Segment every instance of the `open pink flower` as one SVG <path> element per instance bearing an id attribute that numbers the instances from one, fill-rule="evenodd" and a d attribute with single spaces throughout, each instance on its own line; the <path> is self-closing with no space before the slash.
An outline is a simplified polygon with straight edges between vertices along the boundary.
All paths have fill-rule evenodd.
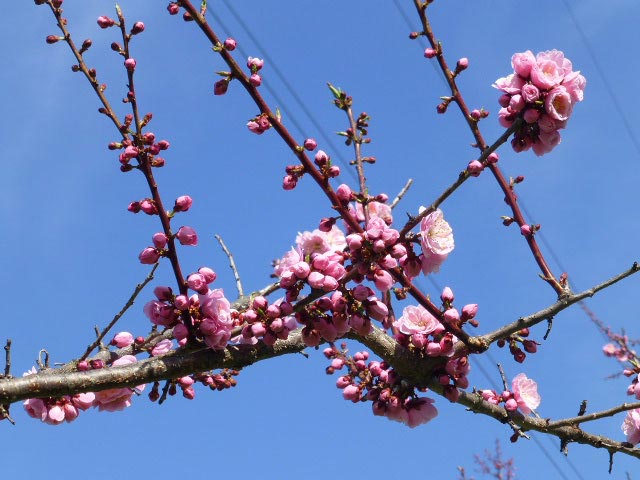
<path id="1" fill-rule="evenodd" d="M 400 332 L 406 335 L 419 334 L 428 335 L 434 331 L 442 324 L 421 305 L 415 306 L 408 306 L 404 308 L 402 316 L 393 323 L 394 327 L 398 328 Z"/>
<path id="2" fill-rule="evenodd" d="M 525 414 L 529 414 L 540 405 L 541 398 L 537 390 L 537 383 L 527 377 L 524 373 L 519 373 L 512 381 L 512 390 L 516 401 L 521 411 Z"/>
<path id="3" fill-rule="evenodd" d="M 421 240 L 421 244 L 424 257 L 422 263 L 423 274 L 426 274 L 439 271 L 440 266 L 454 248 L 455 244 L 451 227 L 445 220 L 441 210 L 437 209 L 422 219 L 420 226 Z"/>
<path id="4" fill-rule="evenodd" d="M 109 411 L 111 412 L 121 410 L 131 405 L 131 398 L 135 391 L 131 388 L 116 388 L 95 392 L 94 405 L 98 407 L 99 411 Z M 121 366 L 136 363 L 137 361 L 136 357 L 131 355 L 125 355 L 112 363 L 112 366 Z M 137 390 L 143 390 L 145 386 L 144 384 L 137 387 Z"/>
<path id="5" fill-rule="evenodd" d="M 628 411 L 624 421 L 621 428 L 623 432 L 627 438 L 627 442 L 634 444 L 634 445 L 640 443 L 640 409 L 634 409 L 629 411 Z"/>
<path id="6" fill-rule="evenodd" d="M 426 423 L 434 418 L 438 415 L 437 408 L 433 406 L 434 400 L 429 398 L 417 398 L 413 399 L 408 399 L 405 403 L 405 407 L 407 411 L 407 418 L 402 421 L 411 428 L 413 428 L 419 425 Z"/>

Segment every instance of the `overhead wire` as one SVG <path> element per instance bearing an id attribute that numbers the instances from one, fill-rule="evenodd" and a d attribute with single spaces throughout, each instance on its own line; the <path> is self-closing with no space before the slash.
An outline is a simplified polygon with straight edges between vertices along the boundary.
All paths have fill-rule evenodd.
<path id="1" fill-rule="evenodd" d="M 331 147 L 340 161 L 345 167 L 349 167 L 349 163 L 344 159 L 334 141 L 327 136 L 323 128 L 287 79 L 267 52 L 261 52 L 263 56 L 298 106 L 318 133 L 320 137 Z M 596 56 L 567 1 L 562 0 L 582 40 L 611 99 L 636 150 L 640 155 L 640 142 L 634 132 L 625 116 L 621 106 L 600 66 Z M 300 134 L 304 136 L 305 130 L 291 111 L 287 111 L 286 104 L 276 91 L 266 82 L 262 85 L 279 104 L 281 109 L 287 113 L 287 117 Z M 227 8 L 245 34 L 257 47 L 262 44 L 247 26 L 243 19 L 226 0 L 219 0 Z M 543 454 L 563 479 L 568 478 L 536 436 L 531 437 Z M 538 236 L 557 266 L 564 271 L 562 263 L 548 241 L 538 231 Z M 412 27 L 410 19 L 397 0 L 393 1 L 398 12 L 410 29 Z M 497 390 L 495 380 L 482 365 L 477 364 L 480 371 L 487 380 Z M 208 12 L 218 24 L 231 35 L 230 31 L 220 17 L 215 15 L 210 8 Z M 568 465 L 579 480 L 584 478 L 572 462 L 569 457 L 564 457 Z M 533 218 L 520 199 L 519 203 L 527 217 Z M 445 80 L 433 62 L 429 62 L 438 74 L 440 79 L 446 84 Z M 442 290 L 430 275 L 429 278 L 435 288 Z M 490 352 L 486 352 L 487 360 L 495 364 Z M 350 167 L 345 169 L 357 179 L 356 175 Z M 246 53 L 239 45 L 238 49 L 242 55 L 246 57 Z M 549 441 L 553 441 L 550 437 L 546 437 Z"/>
<path id="2" fill-rule="evenodd" d="M 554 459 L 545 447 L 535 435 L 530 434 L 530 436 L 539 449 L 562 478 L 568 480 L 568 478 Z M 496 386 L 495 379 L 489 375 L 486 368 L 482 366 L 481 362 L 483 359 L 490 362 L 494 365 L 497 365 L 490 352 L 487 352 L 478 358 L 477 367 L 489 383 L 493 385 L 495 390 L 500 391 Z M 394 4 L 398 12 L 405 22 L 409 29 L 412 29 L 412 21 L 400 5 L 398 0 L 394 0 Z M 583 480 L 584 478 L 567 455 L 565 461 L 578 479 Z M 429 62 L 445 86 L 448 86 L 440 70 L 434 62 Z M 435 281 L 432 276 L 427 277 L 434 287 L 439 291 L 443 290 Z M 548 442 L 554 442 L 551 438 L 547 436 Z M 522 207 L 522 202 L 520 199 L 519 203 Z M 423 42 L 423 46 L 426 47 Z"/>
<path id="3" fill-rule="evenodd" d="M 311 124 L 321 139 L 332 148 L 331 156 L 336 157 L 345 168 L 342 170 L 347 172 L 354 180 L 358 180 L 357 174 L 350 166 L 348 161 L 343 156 L 342 151 L 329 136 L 325 133 L 325 129 L 321 126 L 300 96 L 296 91 L 270 55 L 263 49 L 260 54 L 266 61 L 269 67 L 284 86 L 285 89 Z M 296 115 L 291 111 L 286 108 L 286 103 L 273 87 L 271 87 L 268 81 L 262 83 L 261 88 L 265 89 L 276 101 L 283 112 L 285 112 L 285 117 L 298 131 L 300 135 L 306 138 L 310 136 L 307 131 L 300 123 Z M 263 44 L 256 37 L 243 19 L 230 4 L 224 0 L 220 0 L 234 18 L 244 33 L 257 48 Z M 212 8 L 208 8 L 207 12 L 227 33 L 228 35 L 233 36 L 231 31 L 219 15 L 215 14 Z M 247 53 L 239 43 L 236 48 L 243 56 L 248 57 Z"/>

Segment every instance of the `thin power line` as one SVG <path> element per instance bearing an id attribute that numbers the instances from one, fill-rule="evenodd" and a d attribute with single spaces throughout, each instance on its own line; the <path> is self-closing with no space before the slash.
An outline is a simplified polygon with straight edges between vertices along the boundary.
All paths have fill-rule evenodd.
<path id="1" fill-rule="evenodd" d="M 625 115 L 620 102 L 615 94 L 613 89 L 607 78 L 587 37 L 574 14 L 567 0 L 562 0 L 576 29 L 579 34 L 584 45 L 594 65 L 596 70 L 608 93 L 615 108 L 621 119 L 625 129 L 627 132 L 638 154 L 640 154 L 640 142 Z"/>
<path id="2" fill-rule="evenodd" d="M 318 136 L 327 144 L 332 148 L 333 154 L 332 156 L 337 157 L 344 168 L 355 181 L 359 180 L 354 170 L 347 160 L 343 157 L 341 148 L 337 146 L 333 140 L 327 136 L 324 129 L 315 118 L 299 95 L 281 71 L 275 61 L 270 57 L 265 50 L 261 54 L 267 62 L 270 68 L 280 80 L 295 102 L 317 132 Z M 271 88 L 268 82 L 264 82 L 261 87 L 266 89 L 269 93 L 278 103 L 294 127 L 298 130 L 299 134 L 306 138 L 305 129 L 301 126 L 296 117 L 290 110 L 287 114 L 286 105 L 284 101 L 273 88 Z M 234 9 L 231 5 L 224 0 L 220 1 L 229 11 L 239 25 L 246 36 L 258 47 L 262 44 L 254 35 L 242 18 Z M 213 13 L 212 9 L 206 10 L 212 17 L 229 35 L 233 36 L 230 30 L 221 19 Z M 239 44 L 237 49 L 243 56 L 247 56 L 246 52 Z"/>

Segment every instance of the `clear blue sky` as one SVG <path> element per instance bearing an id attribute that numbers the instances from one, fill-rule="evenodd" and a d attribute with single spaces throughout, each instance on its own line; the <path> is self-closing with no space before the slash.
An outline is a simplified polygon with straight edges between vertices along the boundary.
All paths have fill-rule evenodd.
<path id="1" fill-rule="evenodd" d="M 72 424 L 52 427 L 28 418 L 17 404 L 12 411 L 18 425 L 0 424 L 0 456 L 4 478 L 74 478 L 81 470 L 97 480 L 130 471 L 150 477 L 323 478 L 329 476 L 371 478 L 456 478 L 456 464 L 473 470 L 472 457 L 500 438 L 507 456 L 515 456 L 521 478 L 607 479 L 607 452 L 571 444 L 569 465 L 558 452 L 558 442 L 537 436 L 561 474 L 533 442 L 508 443 L 509 428 L 438 398 L 439 418 L 414 430 L 371 415 L 370 406 L 346 403 L 324 370 L 326 363 L 319 353 L 264 362 L 242 371 L 235 390 L 212 393 L 198 387 L 195 401 L 175 397 L 160 407 L 141 397 L 127 411 L 111 414 L 88 411 Z M 57 33 L 47 8 L 17 1 L 0 20 L 4 34 L 0 50 L 4 113 L 0 120 L 0 154 L 5 166 L 0 180 L 1 286 L 6 298 L 0 338 L 13 338 L 13 369 L 18 375 L 32 366 L 39 350 L 46 347 L 55 363 L 78 357 L 93 337 L 93 325 L 105 325 L 147 273 L 136 257 L 158 229 L 157 219 L 126 212 L 128 202 L 148 196 L 141 175 L 119 173 L 117 156 L 105 147 L 118 136 L 109 122 L 96 113 L 98 102 L 83 77 L 70 71 L 73 60 L 64 44 L 46 46 L 44 36 Z M 578 105 L 557 149 L 543 158 L 501 150 L 501 163 L 506 175 L 527 177 L 517 192 L 576 286 L 584 289 L 623 270 L 638 258 L 638 151 L 614 104 L 613 94 L 630 122 L 640 108 L 635 92 L 640 66 L 636 53 L 640 4 L 624 0 L 540 1 L 534 7 L 507 0 L 476 2 L 460 0 L 433 3 L 432 21 L 451 63 L 464 55 L 471 63 L 458 82 L 469 104 L 498 113 L 497 92 L 489 85 L 509 72 L 513 52 L 559 48 L 588 79 L 584 102 Z M 355 110 L 370 113 L 373 143 L 364 150 L 379 162 L 366 170 L 372 191 L 395 195 L 410 177 L 416 183 L 396 212 L 397 219 L 431 202 L 474 157 L 469 133 L 455 108 L 443 117 L 434 113 L 439 96 L 447 93 L 437 71 L 423 58 L 420 43 L 407 40 L 410 30 L 393 2 L 280 2 L 234 2 L 258 43 L 254 45 L 222 2 L 209 2 L 229 30 L 248 55 L 272 58 L 333 143 L 326 143 L 266 62 L 262 80 L 280 93 L 283 103 L 267 99 L 302 126 L 291 130 L 300 141 L 312 135 L 335 160 L 353 155 L 332 133 L 345 128 L 345 118 L 331 104 L 325 82 L 330 81 L 354 96 Z M 255 137 L 243 125 L 258 111 L 236 83 L 225 97 L 213 97 L 214 72 L 225 68 L 195 26 L 166 14 L 164 1 L 121 2 L 129 22 L 143 20 L 148 28 L 134 43 L 141 110 L 154 112 L 152 131 L 171 142 L 166 168 L 157 177 L 167 203 L 180 194 L 191 194 L 195 207 L 178 221 L 198 229 L 200 246 L 180 251 L 187 272 L 205 264 L 219 271 L 217 285 L 233 296 L 234 280 L 212 234 L 220 234 L 233 251 L 247 291 L 267 285 L 271 261 L 289 248 L 298 231 L 312 229 L 331 211 L 315 186 L 306 177 L 292 193 L 279 188 L 285 166 L 295 160 L 274 132 Z M 434 281 L 453 288 L 460 303 L 478 303 L 482 333 L 553 303 L 554 293 L 540 280 L 529 252 L 516 229 L 505 229 L 498 218 L 508 212 L 493 178 L 483 174 L 442 206 L 456 238 L 456 248 Z M 589 412 L 625 402 L 626 379 L 603 380 L 619 368 L 600 353 L 604 340 L 578 307 L 557 316 L 550 339 L 522 365 L 515 364 L 506 351 L 491 349 L 492 358 L 503 363 L 509 378 L 522 371 L 540 383 L 542 417 L 574 416 L 582 399 L 589 399 Z M 113 15 L 113 2 L 64 2 L 75 39 L 95 41 L 88 58 L 116 107 L 126 88 L 121 59 L 108 49 L 118 31 L 98 29 L 95 20 L 101 14 Z M 606 323 L 639 337 L 635 277 L 594 298 L 588 304 Z M 470 385 L 488 389 L 500 381 L 495 367 L 485 358 L 474 360 Z M 121 329 L 144 335 L 150 326 L 141 309 L 150 289 L 122 322 Z M 622 415 L 588 428 L 622 441 Z M 636 460 L 615 458 L 613 479 L 638 470 Z M 497 139 L 501 130 L 494 115 L 480 124 L 486 139 Z M 156 285 L 171 282 L 169 265 L 162 265 Z M 569 13 L 568 3 L 597 60 L 596 64 Z M 410 0 L 398 2 L 417 27 Z M 537 341 L 545 334 L 543 325 L 532 332 Z M 425 279 L 424 288 L 433 295 L 440 293 Z"/>

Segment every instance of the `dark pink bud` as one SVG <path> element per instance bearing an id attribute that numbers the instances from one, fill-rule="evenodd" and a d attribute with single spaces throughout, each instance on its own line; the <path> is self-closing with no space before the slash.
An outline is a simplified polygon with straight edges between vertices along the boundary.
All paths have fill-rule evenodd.
<path id="1" fill-rule="evenodd" d="M 211 268 L 207 267 L 202 267 L 198 269 L 198 273 L 202 275 L 203 275 L 204 278 L 207 284 L 211 284 L 212 283 L 216 280 L 217 276 L 217 275 Z"/>
<path id="2" fill-rule="evenodd" d="M 321 219 L 318 229 L 323 232 L 329 232 L 335 224 L 336 223 L 336 219 L 331 217 L 329 218 L 325 218 Z"/>
<path id="3" fill-rule="evenodd" d="M 454 403 L 458 401 L 460 394 L 459 390 L 454 386 L 452 385 L 447 385 L 444 389 L 444 395 L 450 402 Z"/>
<path id="4" fill-rule="evenodd" d="M 526 237 L 528 237 L 532 235 L 532 230 L 530 225 L 525 225 L 522 225 L 520 229 L 522 235 Z"/>
<path id="5" fill-rule="evenodd" d="M 456 66 L 456 72 L 460 72 L 468 68 L 469 64 L 469 60 L 468 59 L 463 57 L 464 58 L 459 59 Z"/>
<path id="6" fill-rule="evenodd" d="M 445 287 L 442 292 L 440 297 L 443 303 L 452 303 L 454 300 L 454 296 L 453 292 L 450 287 Z"/>
<path id="7" fill-rule="evenodd" d="M 187 296 L 185 295 L 179 295 L 175 297 L 174 303 L 175 307 L 179 310 L 184 311 L 188 309 L 189 307 L 189 301 Z M 175 332 L 175 327 L 174 330 L 174 336 L 176 335 Z"/>
<path id="8" fill-rule="evenodd" d="M 468 304 L 463 307 L 461 317 L 463 321 L 470 320 L 468 319 L 472 319 L 476 316 L 478 309 L 478 305 L 476 304 Z"/>
<path id="9" fill-rule="evenodd" d="M 268 300 L 263 296 L 259 296 L 255 297 L 252 303 L 252 308 L 255 310 L 262 310 L 266 308 L 268 304 Z"/>
<path id="10" fill-rule="evenodd" d="M 115 24 L 114 20 L 106 16 L 102 16 L 98 17 L 97 22 L 100 27 L 104 29 L 111 27 Z"/>
<path id="11" fill-rule="evenodd" d="M 129 58 L 125 60 L 124 65 L 127 70 L 131 72 L 132 71 L 134 71 L 137 63 L 135 59 L 131 58 Z"/>
<path id="12" fill-rule="evenodd" d="M 205 294 L 208 290 L 208 285 L 203 275 L 195 273 L 188 276 L 187 280 L 187 284 L 190 289 L 202 294 Z"/>
<path id="13" fill-rule="evenodd" d="M 77 367 L 78 371 L 86 371 L 90 369 L 89 365 L 87 361 L 83 360 L 83 361 L 78 362 Z"/>
<path id="14" fill-rule="evenodd" d="M 133 35 L 134 35 L 138 34 L 144 31 L 145 27 L 144 23 L 140 21 L 139 21 L 135 23 L 134 24 L 132 28 L 131 33 Z"/>
<path id="15" fill-rule="evenodd" d="M 341 171 L 339 166 L 335 165 L 333 165 L 328 169 L 327 174 L 327 176 L 330 178 L 334 178 L 339 176 Z"/>
<path id="16" fill-rule="evenodd" d="M 340 184 L 336 190 L 336 194 L 340 200 L 342 202 L 346 204 L 347 203 L 351 200 L 352 196 L 352 191 L 351 189 L 348 185 L 344 184 Z"/>
<path id="17" fill-rule="evenodd" d="M 177 198 L 174 205 L 174 211 L 177 212 L 181 212 L 188 211 L 191 207 L 193 202 L 191 197 L 187 195 L 184 195 Z"/>
<path id="18" fill-rule="evenodd" d="M 160 140 L 157 144 L 159 149 L 165 151 L 163 150 L 167 150 L 170 146 L 170 143 L 166 140 Z"/>
<path id="19" fill-rule="evenodd" d="M 171 300 L 173 296 L 173 293 L 171 288 L 167 286 L 157 286 L 154 290 L 154 294 L 158 300 Z"/>
<path id="20" fill-rule="evenodd" d="M 145 264 L 153 264 L 159 261 L 160 255 L 156 249 L 152 247 L 146 247 L 139 255 L 139 259 L 140 263 Z"/>
<path id="21" fill-rule="evenodd" d="M 59 41 L 64 39 L 64 37 L 61 37 L 53 35 L 48 35 L 46 38 L 46 43 L 49 44 L 53 44 L 58 42 Z"/>
<path id="22" fill-rule="evenodd" d="M 293 176 L 289 175 L 286 175 L 283 179 L 283 189 L 286 190 L 291 190 L 295 188 L 297 184 L 297 178 Z"/>
<path id="23" fill-rule="evenodd" d="M 329 157 L 324 151 L 320 150 L 316 153 L 315 158 L 314 160 L 317 166 L 322 166 L 326 165 L 329 161 Z"/>
<path id="24" fill-rule="evenodd" d="M 536 353 L 537 351 L 537 344 L 535 341 L 529 340 L 524 340 L 523 343 L 524 348 L 527 353 Z"/>
<path id="25" fill-rule="evenodd" d="M 261 84 L 262 80 L 260 75 L 256 73 L 254 73 L 249 77 L 249 81 L 253 87 L 259 87 Z"/>
<path id="26" fill-rule="evenodd" d="M 157 232 L 159 233 L 154 234 L 152 238 L 154 246 L 159 249 L 161 249 L 165 247 L 167 243 L 168 240 L 166 235 L 162 232 Z"/>
<path id="27" fill-rule="evenodd" d="M 233 38 L 227 38 L 224 42 L 224 48 L 229 51 L 232 51 L 236 49 L 237 43 Z"/>
<path id="28" fill-rule="evenodd" d="M 167 7 L 167 9 L 170 15 L 175 15 L 179 13 L 179 10 L 180 8 L 178 4 L 174 2 L 171 2 Z"/>
<path id="29" fill-rule="evenodd" d="M 427 48 L 426 50 L 425 48 L 424 54 L 425 58 L 431 59 L 432 58 L 436 56 L 437 52 L 435 49 L 431 48 Z"/>
<path id="30" fill-rule="evenodd" d="M 492 152 L 487 158 L 487 162 L 490 164 L 494 164 L 498 162 L 499 158 L 499 156 L 496 152 Z"/>
<path id="31" fill-rule="evenodd" d="M 221 79 L 214 83 L 214 95 L 223 95 L 227 92 L 229 83 L 229 80 L 226 78 L 222 79 Z"/>
<path id="32" fill-rule="evenodd" d="M 482 114 L 480 110 L 476 109 L 475 109 L 470 112 L 471 119 L 472 118 L 477 121 L 478 120 L 482 117 Z"/>
<path id="33" fill-rule="evenodd" d="M 476 177 L 480 175 L 484 168 L 483 164 L 477 160 L 472 160 L 474 161 L 469 162 L 467 169 L 472 176 Z"/>
<path id="34" fill-rule="evenodd" d="M 196 231 L 191 227 L 187 226 L 183 226 L 177 231 L 176 237 L 181 244 L 187 246 L 196 246 L 198 243 L 198 237 Z"/>
<path id="35" fill-rule="evenodd" d="M 312 151 L 316 149 L 317 147 L 317 142 L 316 140 L 312 138 L 309 138 L 304 141 L 304 148 L 309 151 Z"/>
<path id="36" fill-rule="evenodd" d="M 105 366 L 103 361 L 99 359 L 89 360 L 89 365 L 90 365 L 92 369 L 101 369 Z"/>

